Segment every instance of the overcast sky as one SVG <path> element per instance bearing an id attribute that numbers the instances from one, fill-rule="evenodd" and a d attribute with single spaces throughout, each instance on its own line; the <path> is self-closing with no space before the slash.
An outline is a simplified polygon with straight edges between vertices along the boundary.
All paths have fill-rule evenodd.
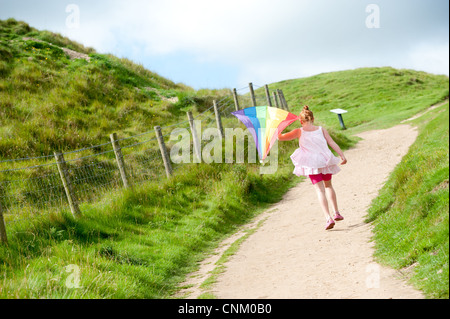
<path id="1" fill-rule="evenodd" d="M 0 19 L 14 18 L 25 21 L 34 27 L 60 33 L 101 53 L 111 53 L 119 57 L 126 57 L 175 82 L 181 82 L 194 88 L 239 88 L 247 86 L 250 81 L 260 86 L 278 81 L 308 76 L 325 72 L 375 66 L 388 66 L 413 69 L 438 74 L 449 74 L 449 0 L 202 0 L 68 0 L 0 0 Z"/>

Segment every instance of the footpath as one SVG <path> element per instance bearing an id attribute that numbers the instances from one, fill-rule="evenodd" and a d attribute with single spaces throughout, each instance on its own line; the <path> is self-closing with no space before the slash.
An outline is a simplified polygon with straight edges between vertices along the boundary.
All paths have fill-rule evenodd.
<path id="1" fill-rule="evenodd" d="M 341 166 L 342 171 L 333 177 L 333 184 L 337 194 L 339 208 L 345 219 L 336 223 L 334 230 L 324 231 L 325 222 L 314 190 L 309 181 L 305 180 L 287 192 L 282 200 L 268 209 L 240 231 L 222 243 L 216 253 L 201 263 L 199 271 L 191 275 L 185 285 L 193 286 L 181 292 L 188 298 L 196 298 L 206 291 L 200 288 L 200 284 L 210 276 L 210 271 L 216 267 L 215 263 L 230 245 L 244 235 L 246 230 L 254 228 L 256 230 L 242 242 L 237 252 L 224 264 L 225 270 L 219 274 L 215 283 L 207 291 L 220 299 L 248 298 L 253 299 L 263 298 L 277 299 L 346 298 L 383 299 L 424 298 L 421 292 L 408 285 L 400 272 L 376 263 L 373 258 L 372 225 L 364 222 L 368 208 L 392 171 L 406 153 L 417 137 L 417 130 L 406 123 L 391 128 L 365 132 L 357 135 L 363 139 L 353 148 L 345 152 L 348 164 Z"/>

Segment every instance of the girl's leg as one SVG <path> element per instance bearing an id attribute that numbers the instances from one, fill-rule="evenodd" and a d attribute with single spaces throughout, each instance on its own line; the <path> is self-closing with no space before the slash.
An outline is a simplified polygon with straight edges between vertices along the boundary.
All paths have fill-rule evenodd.
<path id="1" fill-rule="evenodd" d="M 332 185 L 331 180 L 327 180 L 329 181 L 324 181 L 325 191 L 327 196 L 330 200 L 331 201 L 331 205 L 334 211 L 334 213 L 339 212 L 338 207 L 336 195 L 335 191 Z"/>
<path id="2" fill-rule="evenodd" d="M 332 218 L 330 215 L 329 210 L 328 203 L 325 190 L 324 182 L 322 181 L 314 184 L 313 184 L 317 194 L 319 201 L 320 204 L 322 208 L 325 218 L 327 221 Z"/>

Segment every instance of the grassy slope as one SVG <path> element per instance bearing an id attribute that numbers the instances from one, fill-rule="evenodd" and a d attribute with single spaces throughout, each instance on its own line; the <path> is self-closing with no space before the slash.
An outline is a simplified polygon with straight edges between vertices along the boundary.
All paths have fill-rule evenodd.
<path id="1" fill-rule="evenodd" d="M 198 260 L 224 236 L 256 214 L 268 203 L 276 201 L 293 183 L 288 156 L 296 146 L 294 142 L 281 144 L 280 168 L 275 175 L 259 176 L 256 165 L 189 165 L 172 179 L 141 185 L 132 192 L 117 190 L 96 203 L 82 205 L 84 219 L 74 220 L 67 211 L 9 225 L 10 248 L 0 247 L 0 296 L 6 298 L 16 297 L 109 298 L 167 298 L 175 289 L 176 285 Z M 31 52 L 23 48 L 29 44 L 21 38 L 25 35 L 55 43 L 55 35 L 28 29 L 23 23 L 2 22 L 2 41 L 7 34 L 9 44 L 1 43 L 2 64 L 0 68 L 0 112 L 4 113 L 1 134 L 5 152 L 13 157 L 48 154 L 56 147 L 67 150 L 105 141 L 113 126 L 122 124 L 122 135 L 131 135 L 147 130 L 155 124 L 176 122 L 186 114 L 181 110 L 202 104 L 190 90 L 164 80 L 160 83 L 148 82 L 147 71 L 126 61 L 97 53 L 64 39 L 64 46 L 92 55 L 92 62 L 74 61 L 58 56 L 59 66 L 48 65 L 47 46 L 36 53 L 32 48 L 36 43 L 31 43 Z M 349 147 L 356 142 L 349 134 L 367 129 L 393 125 L 448 96 L 448 78 L 407 70 L 395 70 L 391 68 L 371 68 L 332 73 L 272 84 L 270 88 L 282 88 L 293 112 L 298 112 L 303 104 L 308 103 L 315 113 L 318 122 L 330 128 L 334 137 L 343 148 Z M 80 289 L 69 289 L 66 284 L 73 272 L 65 271 L 72 263 L 80 268 Z M 339 107 L 350 111 L 344 116 L 348 130 L 340 131 L 337 119 L 328 110 Z M 81 135 L 72 142 L 69 138 L 60 143 L 65 131 L 71 129 L 67 124 L 69 119 L 78 119 L 71 132 Z M 181 102 L 174 105 L 160 98 L 164 96 L 181 96 Z M 71 92 L 77 110 L 71 109 L 66 89 Z M 41 104 L 47 106 L 51 112 L 37 112 Z M 157 120 L 152 121 L 152 110 L 157 110 Z M 115 117 L 121 114 L 126 117 L 121 122 Z M 54 132 L 44 133 L 47 128 L 57 128 Z M 106 90 L 99 97 L 96 90 Z M 39 115 L 41 121 L 30 122 Z M 46 145 L 53 139 L 52 149 Z M 48 123 L 41 130 L 39 123 Z M 46 93 L 56 90 L 54 95 Z M 55 99 L 66 96 L 66 100 Z"/>
<path id="2" fill-rule="evenodd" d="M 411 278 L 416 287 L 420 288 L 429 298 L 449 298 L 449 292 L 449 152 L 449 106 L 448 103 L 414 121 L 419 128 L 419 136 L 380 192 L 378 198 L 374 200 L 369 211 L 368 221 L 374 221 L 375 229 L 376 255 L 380 261 L 402 271 Z"/>
<path id="3" fill-rule="evenodd" d="M 96 204 L 86 204 L 82 206 L 83 218 L 75 221 L 68 211 L 28 223 L 12 225 L 9 231 L 12 235 L 9 249 L 0 247 L 0 259 L 4 264 L 0 269 L 0 298 L 167 298 L 175 291 L 176 285 L 188 271 L 192 271 L 196 261 L 201 260 L 205 252 L 213 248 L 219 239 L 256 214 L 268 203 L 276 202 L 292 183 L 288 173 L 267 176 L 263 178 L 243 165 L 205 165 L 192 166 L 170 180 L 143 185 L 132 192 L 117 193 Z M 65 285 L 74 271 L 65 272 L 68 265 L 76 265 L 80 270 L 79 289 L 69 288 Z M 267 190 L 276 185 L 283 185 L 269 195 Z"/>
<path id="4" fill-rule="evenodd" d="M 73 161 L 69 164 L 73 180 L 78 181 L 78 189 L 114 185 L 117 175 L 112 169 L 116 167 L 114 154 L 105 152 L 110 150 L 109 135 L 115 131 L 119 139 L 144 134 L 121 142 L 122 147 L 150 140 L 155 136 L 153 129 L 154 125 L 166 126 L 186 120 L 186 111 L 191 110 L 195 115 L 202 111 L 214 98 L 219 99 L 227 90 L 194 90 L 182 84 L 177 84 L 125 59 L 119 59 L 111 55 L 101 54 L 57 34 L 32 28 L 25 23 L 9 19 L 0 23 L 0 181 L 20 181 L 0 186 L 0 197 L 5 194 L 13 201 L 10 206 L 27 205 L 28 210 L 42 210 L 42 201 L 38 193 L 40 188 L 51 186 L 51 181 L 42 177 L 55 173 L 54 160 L 52 155 L 54 151 L 68 152 L 88 148 L 84 151 L 66 155 L 67 161 L 92 155 L 89 159 Z M 155 140 L 127 150 L 127 165 L 140 172 L 145 164 L 157 166 L 152 168 L 152 173 L 158 176 L 163 168 L 157 160 L 150 162 L 154 154 L 159 151 Z M 78 59 L 72 60 L 61 48 L 68 48 L 87 55 L 91 60 Z M 62 193 L 60 188 L 43 201 L 52 201 L 56 205 Z M 45 165 L 37 169 L 19 170 L 5 174 L 1 170 L 31 167 L 37 165 Z M 91 199 L 97 192 L 84 192 L 83 197 Z M 25 161 L 8 161 L 12 159 L 38 157 Z M 43 181 L 43 185 L 36 187 L 36 181 Z M 178 103 L 172 102 L 173 98 L 180 98 Z M 89 147 L 104 144 L 108 146 Z"/>
<path id="5" fill-rule="evenodd" d="M 54 150 L 67 151 L 104 143 L 111 132 L 117 132 L 121 138 L 148 131 L 156 125 L 162 125 L 178 121 L 178 117 L 171 112 L 172 104 L 165 99 L 193 90 L 183 85 L 176 84 L 125 59 L 119 59 L 111 55 L 99 54 L 57 34 L 32 28 L 25 23 L 10 19 L 0 22 L 0 158 L 12 158 L 31 157 L 52 154 Z M 90 63 L 83 59 L 71 59 L 61 50 L 63 46 L 89 55 Z"/>
<path id="6" fill-rule="evenodd" d="M 363 68 L 338 72 L 326 73 L 307 78 L 283 81 L 272 84 L 268 87 L 282 89 L 291 108 L 294 113 L 299 113 L 304 105 L 309 105 L 314 113 L 316 120 L 336 130 L 340 130 L 338 117 L 329 110 L 340 108 L 349 111 L 343 115 L 345 124 L 348 129 L 347 133 L 352 134 L 367 130 L 391 127 L 425 109 L 431 105 L 445 99 L 449 95 L 448 76 L 438 76 L 411 70 L 399 70 L 388 67 L 382 68 Z"/>

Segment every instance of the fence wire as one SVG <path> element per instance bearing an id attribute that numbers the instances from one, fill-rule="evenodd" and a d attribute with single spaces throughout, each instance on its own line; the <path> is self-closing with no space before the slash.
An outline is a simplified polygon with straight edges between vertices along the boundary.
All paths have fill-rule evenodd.
<path id="1" fill-rule="evenodd" d="M 5 160 L 0 160 L 0 204 L 2 208 L 6 223 L 13 222 L 38 214 L 67 207 L 68 203 L 64 188 L 54 155 L 36 157 Z M 89 147 L 64 153 L 68 173 L 76 199 L 80 202 L 91 202 L 97 200 L 110 190 L 123 187 L 123 183 L 117 163 L 115 154 L 111 141 L 103 144 Z M 165 170 L 155 131 L 151 130 L 131 137 L 118 138 L 127 176 L 132 185 L 140 184 L 150 181 L 155 181 L 166 175 Z M 190 124 L 188 120 L 174 124 L 161 127 L 163 138 L 171 158 L 175 158 L 181 147 L 184 152 L 188 149 L 188 157 L 171 163 L 174 173 L 184 164 L 194 162 L 195 153 L 191 133 Z M 205 135 L 199 136 L 202 150 L 213 138 L 205 133 L 218 132 L 214 104 L 204 111 L 194 116 L 194 122 Z M 233 96 L 224 96 L 216 102 L 218 111 L 222 119 L 232 123 L 226 118 L 234 118 L 233 127 L 243 126 L 231 113 L 236 110 Z M 238 101 L 240 110 L 254 105 L 250 93 L 243 93 L 246 88 L 238 89 Z M 260 92 L 254 96 L 257 105 L 268 105 L 266 94 Z M 249 151 L 248 141 L 244 151 Z"/>

